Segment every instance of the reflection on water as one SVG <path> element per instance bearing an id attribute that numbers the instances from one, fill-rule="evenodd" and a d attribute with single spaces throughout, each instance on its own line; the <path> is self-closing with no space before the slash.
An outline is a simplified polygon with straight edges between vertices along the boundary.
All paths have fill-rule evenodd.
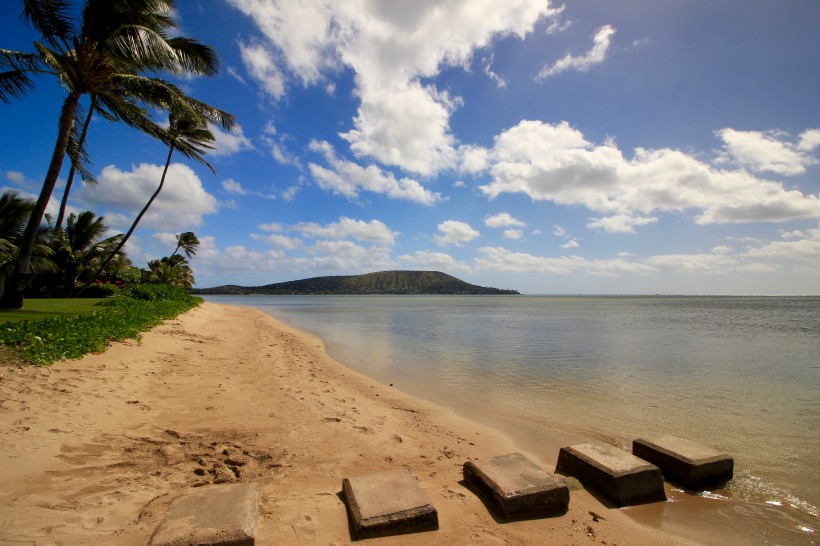
<path id="1" fill-rule="evenodd" d="M 608 440 L 627 448 L 634 437 L 664 433 L 681 435 L 733 454 L 740 473 L 727 492 L 737 499 L 778 503 L 798 516 L 793 528 L 816 528 L 820 498 L 820 396 L 820 298 L 726 297 L 351 296 L 223 297 L 212 301 L 254 306 L 321 336 L 334 357 L 354 369 L 487 422 L 503 420 L 511 434 L 533 434 L 534 426 Z"/>

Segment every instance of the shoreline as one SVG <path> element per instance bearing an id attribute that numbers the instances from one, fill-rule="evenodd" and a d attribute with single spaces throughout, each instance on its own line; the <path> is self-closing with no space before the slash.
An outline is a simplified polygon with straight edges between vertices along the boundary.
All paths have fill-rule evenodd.
<path id="1" fill-rule="evenodd" d="M 462 485 L 461 466 L 466 460 L 519 451 L 550 472 L 553 454 L 521 450 L 504 434 L 350 370 L 327 355 L 322 341 L 312 334 L 289 327 L 261 310 L 206 302 L 199 307 L 144 334 L 141 342 L 116 343 L 104 353 L 57 363 L 50 368 L 4 367 L 0 372 L 0 454 L 8 465 L 0 481 L 0 542 L 51 544 L 144 544 L 163 517 L 165 508 L 188 488 L 216 481 L 256 482 L 261 489 L 257 544 L 351 543 L 346 511 L 339 494 L 343 477 L 404 467 L 411 471 L 439 511 L 440 530 L 411 536 L 414 544 L 455 543 L 694 544 L 699 540 L 660 530 L 664 505 L 609 510 L 586 490 L 572 491 L 569 512 L 559 517 L 499 524 L 476 495 Z M 407 535 L 372 540 L 379 544 L 406 544 Z M 702 542 L 726 543 L 723 535 Z"/>

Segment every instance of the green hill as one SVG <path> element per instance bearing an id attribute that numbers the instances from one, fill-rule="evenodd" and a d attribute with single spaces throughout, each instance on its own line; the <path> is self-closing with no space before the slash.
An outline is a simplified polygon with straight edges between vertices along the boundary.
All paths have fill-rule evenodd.
<path id="1" fill-rule="evenodd" d="M 399 295 L 442 294 L 484 295 L 519 294 L 517 290 L 507 290 L 473 285 L 446 274 L 434 271 L 386 271 L 352 276 L 336 276 L 318 277 L 253 287 L 247 287 L 235 285 L 227 285 L 210 288 L 193 290 L 193 294 L 224 294 L 247 295 L 253 294 L 272 295 L 328 295 L 333 294 L 342 295 L 391 294 Z"/>

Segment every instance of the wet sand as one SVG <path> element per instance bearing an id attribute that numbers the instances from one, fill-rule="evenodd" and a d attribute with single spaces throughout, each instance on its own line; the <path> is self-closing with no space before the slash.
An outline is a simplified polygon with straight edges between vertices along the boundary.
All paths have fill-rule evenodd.
<path id="1" fill-rule="evenodd" d="M 344 476 L 408 467 L 439 512 L 440 530 L 416 535 L 371 539 L 372 544 L 694 544 L 693 535 L 658 531 L 658 509 L 620 510 L 609 508 L 584 489 L 571 492 L 570 511 L 564 516 L 507 523 L 497 520 L 480 499 L 462 484 L 461 466 L 467 460 L 522 450 L 507 436 L 349 370 L 326 355 L 321 339 L 284 325 L 262 311 L 208 303 L 143 335 L 142 342 L 117 343 L 104 353 L 43 368 L 4 366 L 0 369 L 0 452 L 5 467 L 0 475 L 0 544 L 145 544 L 161 520 L 168 505 L 190 488 L 216 482 L 256 482 L 260 489 L 260 517 L 257 532 L 257 544 L 345 544 L 351 542 L 346 511 L 339 494 Z M 558 453 L 522 451 L 550 472 Z M 726 536 L 716 535 L 705 543 L 725 543 Z"/>

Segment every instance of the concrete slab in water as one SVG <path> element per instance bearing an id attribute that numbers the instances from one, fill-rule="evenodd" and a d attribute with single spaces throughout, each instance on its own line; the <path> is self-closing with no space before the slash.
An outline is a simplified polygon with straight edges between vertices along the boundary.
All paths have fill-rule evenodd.
<path id="1" fill-rule="evenodd" d="M 427 496 L 407 469 L 400 469 L 347 478 L 343 479 L 343 491 L 351 518 L 355 537 L 357 539 L 434 530 L 438 529 L 438 515 Z"/>
<path id="2" fill-rule="evenodd" d="M 666 435 L 653 439 L 638 439 L 633 441 L 633 454 L 660 467 L 665 476 L 669 479 L 691 489 L 697 489 L 719 484 L 733 478 L 733 457 L 689 440 L 670 435 Z"/>
<path id="3" fill-rule="evenodd" d="M 569 491 L 563 480 L 545 471 L 520 453 L 513 453 L 482 460 L 466 462 L 463 467 L 464 479 L 492 501 L 503 515 L 508 518 L 539 516 L 563 514 L 568 510 Z"/>
<path id="4" fill-rule="evenodd" d="M 583 483 L 601 492 L 618 506 L 624 506 L 666 500 L 663 484 L 663 475 L 658 467 L 634 456 L 625 451 L 609 445 L 590 443 L 561 448 L 556 468 L 557 472 L 576 477 Z"/>
<path id="5" fill-rule="evenodd" d="M 255 484 L 232 484 L 211 486 L 194 489 L 171 505 L 166 516 L 150 539 L 150 546 L 186 546 L 192 544 L 214 546 L 254 546 L 258 509 L 258 492 Z"/>

